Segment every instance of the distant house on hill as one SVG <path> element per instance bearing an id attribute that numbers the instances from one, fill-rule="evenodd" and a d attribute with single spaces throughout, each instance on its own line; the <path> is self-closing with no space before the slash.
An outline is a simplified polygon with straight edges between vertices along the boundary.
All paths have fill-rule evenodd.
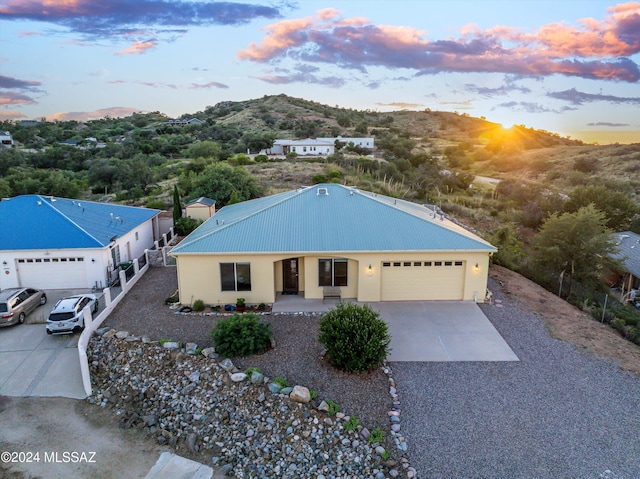
<path id="1" fill-rule="evenodd" d="M 5 132 L 0 132 L 0 142 L 1 148 L 12 148 L 14 145 L 14 141 L 10 132 L 8 131 L 3 131 Z"/>
<path id="2" fill-rule="evenodd" d="M 617 251 L 614 257 L 622 262 L 625 270 L 617 272 L 618 278 L 618 282 L 621 288 L 621 296 L 624 301 L 640 302 L 640 235 L 629 231 L 613 233 Z"/>
<path id="3" fill-rule="evenodd" d="M 276 139 L 272 147 L 261 151 L 260 154 L 277 155 L 286 155 L 289 153 L 295 153 L 299 156 L 324 156 L 334 154 L 336 146 L 336 141 L 343 145 L 347 145 L 351 143 L 355 146 L 374 150 L 374 138 L 358 138 L 342 137 L 341 136 L 328 138 L 309 138 L 302 140 Z"/>
<path id="4" fill-rule="evenodd" d="M 172 119 L 165 122 L 166 125 L 173 126 L 181 126 L 194 125 L 198 125 L 203 123 L 203 121 L 196 118 L 191 118 L 189 119 Z"/>

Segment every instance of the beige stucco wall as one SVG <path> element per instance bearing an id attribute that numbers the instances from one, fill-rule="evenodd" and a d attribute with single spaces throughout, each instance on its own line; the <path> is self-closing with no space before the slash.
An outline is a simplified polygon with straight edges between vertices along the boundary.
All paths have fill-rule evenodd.
<path id="1" fill-rule="evenodd" d="M 205 221 L 215 214 L 215 206 L 209 207 L 205 205 L 199 204 L 188 205 L 185 209 L 186 216 L 198 220 Z"/>
<path id="2" fill-rule="evenodd" d="M 276 292 L 282 291 L 282 259 L 299 257 L 299 289 L 307 299 L 315 298 L 322 299 L 322 287 L 318 287 L 318 258 L 348 258 L 348 286 L 342 288 L 342 298 L 353 298 L 363 302 L 380 302 L 382 261 L 465 261 L 463 300 L 480 302 L 484 300 L 487 284 L 489 257 L 487 252 L 413 253 L 375 253 L 337 253 L 333 255 L 317 255 L 297 256 L 290 254 L 206 255 L 179 255 L 177 263 L 180 298 L 183 304 L 190 304 L 199 298 L 207 304 L 220 305 L 235 303 L 237 297 L 244 297 L 248 303 L 274 303 Z M 240 292 L 221 292 L 219 262 L 250 262 L 252 291 Z M 443 282 L 441 288 L 447 288 L 447 284 Z"/>

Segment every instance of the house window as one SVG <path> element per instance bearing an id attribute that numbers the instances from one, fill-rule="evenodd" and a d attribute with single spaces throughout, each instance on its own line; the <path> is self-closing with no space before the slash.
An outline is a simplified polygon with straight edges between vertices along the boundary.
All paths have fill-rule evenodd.
<path id="1" fill-rule="evenodd" d="M 391 265 L 391 263 L 389 262 L 383 262 L 382 265 L 384 267 L 390 267 Z"/>
<path id="2" fill-rule="evenodd" d="M 319 259 L 319 286 L 347 286 L 348 259 Z"/>
<path id="3" fill-rule="evenodd" d="M 430 261 L 425 261 L 424 263 L 424 267 L 425 266 L 429 267 L 432 266 L 432 262 Z"/>
<path id="4" fill-rule="evenodd" d="M 135 240 L 138 241 L 139 239 L 139 234 L 136 230 L 135 235 Z"/>
<path id="5" fill-rule="evenodd" d="M 451 266 L 454 264 L 450 261 L 445 261 L 445 266 Z"/>
<path id="6" fill-rule="evenodd" d="M 423 264 L 420 262 L 414 262 L 413 265 L 416 266 L 420 266 Z"/>
<path id="7" fill-rule="evenodd" d="M 462 266 L 463 264 L 463 262 L 461 261 L 457 261 L 453 264 L 455 264 L 455 266 Z"/>
<path id="8" fill-rule="evenodd" d="M 394 267 L 398 267 L 402 265 L 401 264 L 400 262 L 394 262 L 393 265 Z"/>
<path id="9" fill-rule="evenodd" d="M 435 264 L 433 265 L 438 266 L 442 266 L 442 261 L 437 261 L 433 263 Z"/>
<path id="10" fill-rule="evenodd" d="M 221 291 L 251 291 L 251 272 L 250 263 L 220 263 L 221 287 Z"/>
<path id="11" fill-rule="evenodd" d="M 111 252 L 114 268 L 118 266 L 121 261 L 119 244 L 118 246 L 117 244 L 112 247 Z"/>
<path id="12" fill-rule="evenodd" d="M 412 263 L 409 261 L 405 261 L 407 262 L 403 262 L 403 266 L 408 267 L 406 266 L 411 266 Z"/>

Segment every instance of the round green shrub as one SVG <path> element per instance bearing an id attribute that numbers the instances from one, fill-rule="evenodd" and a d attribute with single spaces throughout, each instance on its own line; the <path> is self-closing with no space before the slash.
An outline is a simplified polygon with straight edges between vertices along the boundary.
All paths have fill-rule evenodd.
<path id="1" fill-rule="evenodd" d="M 329 311 L 320 321 L 320 332 L 319 341 L 326 347 L 327 355 L 334 366 L 345 371 L 367 371 L 382 364 L 389 352 L 390 336 L 387 324 L 380 318 L 378 313 L 366 305 L 362 306 L 352 303 L 340 303 L 337 307 Z"/>
<path id="2" fill-rule="evenodd" d="M 199 300 L 194 301 L 193 306 L 193 310 L 197 312 L 199 312 L 204 311 L 205 307 L 203 300 L 197 299 Z"/>
<path id="3" fill-rule="evenodd" d="M 269 348 L 273 334 L 271 330 L 270 324 L 259 321 L 258 316 L 252 313 L 246 313 L 242 314 L 234 313 L 233 315 L 222 319 L 216 322 L 210 333 L 216 352 L 226 357 L 245 356 L 252 355 L 264 351 Z"/>

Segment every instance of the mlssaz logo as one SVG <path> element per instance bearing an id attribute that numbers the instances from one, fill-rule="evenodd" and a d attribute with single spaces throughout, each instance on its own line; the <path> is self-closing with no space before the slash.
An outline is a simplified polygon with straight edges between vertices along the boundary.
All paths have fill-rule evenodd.
<path id="1" fill-rule="evenodd" d="M 95 452 L 88 452 L 66 451 L 60 452 L 54 451 L 49 452 L 44 452 L 45 462 L 56 463 L 95 463 Z"/>

